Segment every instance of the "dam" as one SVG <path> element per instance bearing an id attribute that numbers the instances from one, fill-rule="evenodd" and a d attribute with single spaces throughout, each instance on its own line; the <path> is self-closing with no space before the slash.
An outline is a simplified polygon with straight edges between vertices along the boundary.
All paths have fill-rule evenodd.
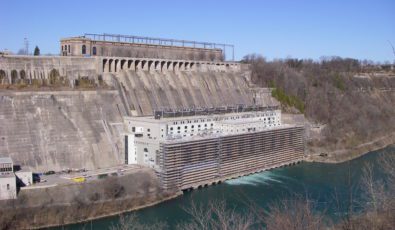
<path id="1" fill-rule="evenodd" d="M 137 164 L 154 169 L 164 188 L 188 189 L 300 161 L 304 158 L 304 126 L 290 124 L 282 124 L 279 103 L 271 95 L 271 89 L 258 87 L 252 82 L 249 65 L 233 61 L 225 61 L 225 49 L 233 45 L 162 39 L 146 39 L 143 43 L 140 37 L 104 35 L 90 37 L 84 36 L 61 39 L 60 56 L 30 56 L 4 55 L 0 57 L 0 156 L 11 157 L 16 164 L 38 171 L 73 169 L 96 169 L 125 164 Z M 238 120 L 231 123 L 228 119 Z"/>

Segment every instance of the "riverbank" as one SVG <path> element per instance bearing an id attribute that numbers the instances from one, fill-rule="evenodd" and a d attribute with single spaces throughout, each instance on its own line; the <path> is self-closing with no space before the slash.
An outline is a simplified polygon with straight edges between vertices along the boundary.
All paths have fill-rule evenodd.
<path id="1" fill-rule="evenodd" d="M 135 173 L 128 175 L 117 177 L 111 177 L 98 181 L 81 184 L 72 184 L 40 189 L 28 190 L 21 190 L 18 200 L 7 202 L 0 202 L 2 208 L 0 211 L 0 226 L 4 229 L 34 229 L 54 227 L 80 223 L 83 224 L 95 220 L 118 215 L 122 213 L 138 210 L 159 204 L 165 201 L 170 200 L 183 194 L 179 191 L 165 191 L 161 189 L 158 179 L 153 170 L 146 168 L 142 168 Z M 316 156 L 318 160 L 311 158 L 306 159 L 306 161 L 331 163 L 338 163 L 357 158 L 367 153 L 381 148 L 390 145 L 395 142 L 395 135 L 389 135 L 371 142 L 360 145 L 349 151 L 357 151 L 352 154 L 347 155 L 344 151 L 337 151 L 333 154 L 342 154 L 341 157 L 333 157 L 331 152 L 328 158 L 322 159 L 323 157 Z M 345 158 L 342 156 L 347 156 L 350 158 Z"/>
<path id="2" fill-rule="evenodd" d="M 320 156 L 320 153 L 316 154 L 307 155 L 304 160 L 308 162 L 332 163 L 340 163 L 352 160 L 360 157 L 372 151 L 376 151 L 387 147 L 395 144 L 395 133 L 391 133 L 391 134 L 381 137 L 369 142 L 358 145 L 351 149 L 343 149 L 334 151 L 324 152 L 323 150 L 323 156 Z"/>
<path id="3" fill-rule="evenodd" d="M 374 170 L 372 174 L 378 179 L 385 179 L 378 164 L 383 153 L 395 154 L 395 146 L 370 153 L 344 164 L 331 164 L 303 162 L 294 166 L 274 169 L 227 181 L 216 185 L 194 190 L 172 200 L 147 208 L 133 212 L 135 223 L 149 227 L 157 223 L 167 224 L 167 229 L 175 229 L 179 224 L 191 222 L 191 215 L 184 210 L 194 204 L 206 210 L 212 203 L 221 202 L 227 204 L 227 209 L 243 215 L 248 213 L 249 208 L 254 207 L 264 210 L 282 200 L 294 199 L 296 195 L 308 195 L 316 211 L 325 214 L 325 218 L 330 223 L 342 220 L 350 207 L 350 180 L 354 182 L 352 198 L 354 202 L 363 202 L 366 197 L 361 191 L 361 179 L 364 166 L 369 162 Z M 78 230 L 85 229 L 106 230 L 120 222 L 118 216 L 108 218 L 98 219 L 88 223 L 65 226 L 55 230 Z"/>
<path id="4" fill-rule="evenodd" d="M 85 222 L 90 220 L 112 216 L 125 212 L 133 211 L 139 209 L 149 207 L 181 195 L 180 191 L 173 191 L 163 190 L 160 186 L 159 181 L 152 169 L 144 168 L 128 175 L 115 177 L 110 177 L 97 181 L 80 184 L 71 184 L 39 189 L 21 190 L 17 200 L 1 201 L 0 220 L 1 229 L 32 229 L 45 228 Z"/>

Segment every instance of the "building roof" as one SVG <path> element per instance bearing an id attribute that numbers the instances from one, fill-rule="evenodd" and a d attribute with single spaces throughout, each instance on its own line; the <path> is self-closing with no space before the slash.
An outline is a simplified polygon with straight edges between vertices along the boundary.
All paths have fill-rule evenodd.
<path id="1" fill-rule="evenodd" d="M 0 162 L 1 164 L 5 163 L 9 163 L 13 164 L 13 162 L 11 158 L 9 157 L 0 157 Z"/>
<path id="2" fill-rule="evenodd" d="M 165 123 L 175 121 L 193 120 L 196 119 L 218 118 L 228 117 L 235 116 L 239 115 L 240 116 L 247 114 L 255 114 L 262 113 L 270 111 L 276 111 L 277 109 L 276 110 L 258 111 L 238 112 L 233 113 L 215 114 L 202 115 L 190 116 L 167 117 L 163 117 L 159 119 L 155 119 L 155 117 L 153 116 L 148 116 L 130 117 L 126 117 L 126 120 L 136 121 L 154 123 Z"/>

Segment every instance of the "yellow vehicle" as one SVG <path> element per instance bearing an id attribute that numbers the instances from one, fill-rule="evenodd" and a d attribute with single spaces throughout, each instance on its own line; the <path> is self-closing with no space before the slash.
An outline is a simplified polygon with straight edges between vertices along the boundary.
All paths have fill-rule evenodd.
<path id="1" fill-rule="evenodd" d="M 74 180 L 72 181 L 79 183 L 85 182 L 86 179 L 83 177 L 76 177 L 71 179 Z"/>

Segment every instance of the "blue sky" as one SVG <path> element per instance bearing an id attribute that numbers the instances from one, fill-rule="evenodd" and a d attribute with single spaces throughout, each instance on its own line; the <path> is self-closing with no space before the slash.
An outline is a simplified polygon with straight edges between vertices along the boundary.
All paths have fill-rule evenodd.
<path id="1" fill-rule="evenodd" d="M 15 52 L 22 47 L 24 36 L 29 39 L 31 48 L 38 44 L 42 53 L 59 53 L 59 38 L 90 33 L 113 33 L 172 38 L 235 44 L 236 60 L 250 53 L 258 53 L 270 59 L 291 57 L 319 59 L 319 57 L 333 55 L 378 61 L 395 61 L 395 56 L 388 41 L 395 45 L 395 0 L 378 0 L 374 1 L 356 0 L 261 0 L 227 1 L 223 0 L 179 1 L 126 1 L 109 0 L 105 1 L 59 0 L 24 1 L 16 0 L 0 0 L 0 50 L 7 48 Z"/>

